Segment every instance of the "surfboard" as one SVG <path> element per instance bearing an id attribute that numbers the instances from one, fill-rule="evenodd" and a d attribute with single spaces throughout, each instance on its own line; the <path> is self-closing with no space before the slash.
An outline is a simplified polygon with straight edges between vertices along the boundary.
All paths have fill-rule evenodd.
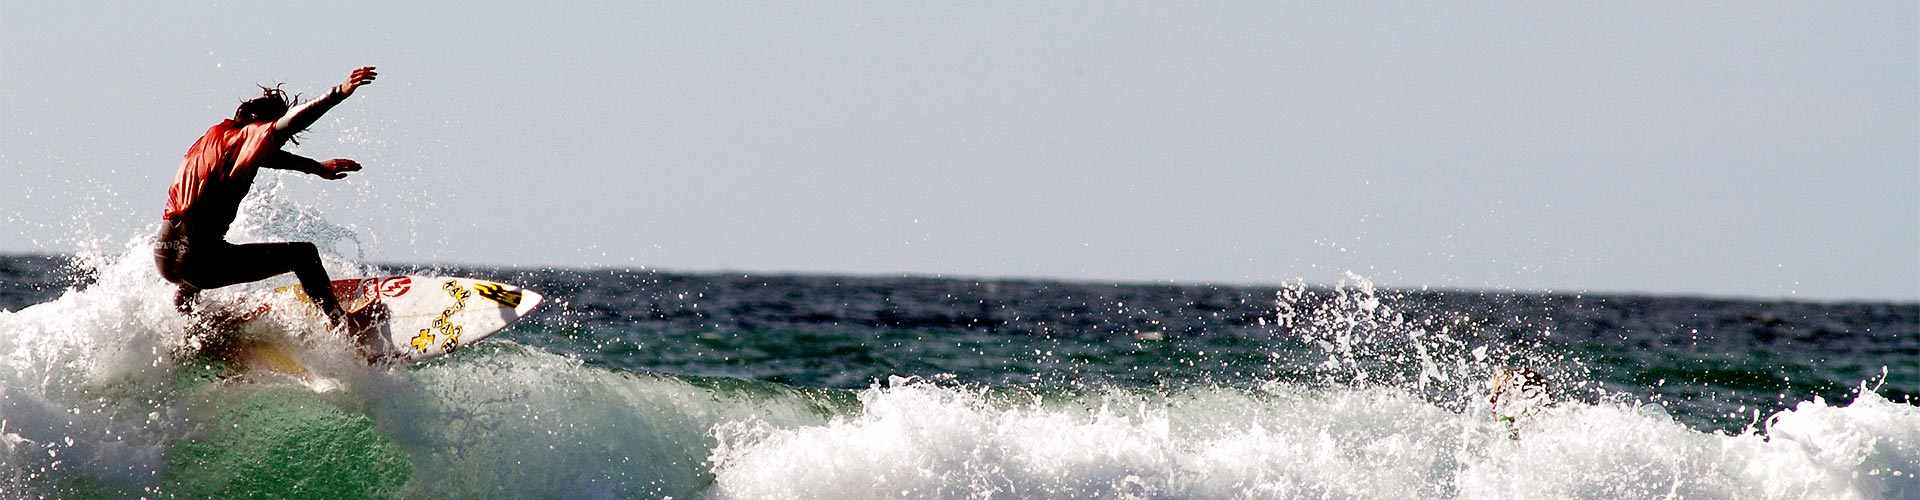
<path id="1" fill-rule="evenodd" d="M 358 340 L 360 354 L 371 362 L 400 364 L 422 362 L 443 356 L 492 336 L 533 311 L 544 298 L 536 292 L 512 285 L 479 279 L 403 275 L 344 279 L 331 281 L 332 290 L 348 316 L 349 332 Z M 274 294 L 290 300 L 267 300 L 238 321 L 241 330 L 260 328 L 276 309 L 296 305 L 307 322 L 323 332 L 326 324 L 299 286 L 287 286 L 274 289 Z"/>

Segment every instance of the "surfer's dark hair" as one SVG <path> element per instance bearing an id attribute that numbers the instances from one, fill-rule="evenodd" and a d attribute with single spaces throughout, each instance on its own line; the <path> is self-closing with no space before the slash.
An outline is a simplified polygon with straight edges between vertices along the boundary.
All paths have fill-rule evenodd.
<path id="1" fill-rule="evenodd" d="M 293 104 L 297 102 L 297 98 L 290 98 L 280 87 L 277 83 L 274 87 L 258 86 L 263 91 L 261 95 L 242 101 L 235 111 L 234 120 L 243 123 L 250 123 L 259 121 L 276 120 L 282 116 Z"/>
<path id="2" fill-rule="evenodd" d="M 277 84 L 272 87 L 257 85 L 261 90 L 262 94 L 250 99 L 243 100 L 236 109 L 233 120 L 242 124 L 246 124 L 264 121 L 278 120 L 294 105 L 299 103 L 299 95 L 290 96 L 280 88 L 284 84 Z M 297 139 L 291 139 L 301 131 L 295 131 L 288 135 L 293 144 L 298 144 Z"/>

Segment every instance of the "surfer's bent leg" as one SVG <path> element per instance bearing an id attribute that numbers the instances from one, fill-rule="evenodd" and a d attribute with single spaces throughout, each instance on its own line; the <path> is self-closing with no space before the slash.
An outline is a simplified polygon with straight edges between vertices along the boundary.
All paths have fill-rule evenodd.
<path id="1" fill-rule="evenodd" d="M 218 253 L 217 263 L 205 269 L 197 269 L 189 282 L 202 288 L 215 288 L 261 280 L 290 271 L 296 274 L 304 291 L 322 310 L 334 325 L 341 324 L 344 313 L 330 287 L 330 278 L 324 268 L 317 249 L 313 244 L 305 242 L 280 242 L 225 245 Z"/>

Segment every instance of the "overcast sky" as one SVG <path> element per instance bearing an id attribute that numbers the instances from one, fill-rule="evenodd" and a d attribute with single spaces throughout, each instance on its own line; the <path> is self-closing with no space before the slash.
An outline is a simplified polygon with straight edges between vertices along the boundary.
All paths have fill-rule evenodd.
<path id="1" fill-rule="evenodd" d="M 1920 300 L 1920 65 L 1915 2 L 1547 3 L 1311 2 L 1142 3 L 982 2 L 741 5 L 732 2 L 362 3 L 319 2 L 283 5 L 71 2 L 0 2 L 0 252 L 64 252 L 152 232 L 181 153 L 261 82 L 317 94 L 359 64 L 379 65 L 382 77 L 317 125 L 298 151 L 317 158 L 354 157 L 368 170 L 348 181 L 263 173 L 296 204 L 357 232 L 370 260 L 752 271 L 892 273 L 1271 283 L 1298 278 L 1331 283 L 1348 270 L 1399 286 Z"/>

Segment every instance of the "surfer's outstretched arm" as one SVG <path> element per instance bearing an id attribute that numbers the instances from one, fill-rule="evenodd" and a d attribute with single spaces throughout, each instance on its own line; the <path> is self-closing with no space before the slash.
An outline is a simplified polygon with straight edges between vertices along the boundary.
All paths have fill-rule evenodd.
<path id="1" fill-rule="evenodd" d="M 329 110 L 353 94 L 358 87 L 373 83 L 377 75 L 373 67 L 369 66 L 354 69 L 344 82 L 333 87 L 326 95 L 294 107 L 274 123 L 274 132 L 283 139 L 291 137 L 311 125 Z"/>
<path id="2" fill-rule="evenodd" d="M 361 170 L 361 166 L 353 160 L 347 159 L 332 159 L 324 161 L 318 161 L 295 154 L 283 151 L 276 151 L 261 165 L 267 168 L 281 169 L 307 173 L 331 180 L 345 179 L 347 173 Z"/>

